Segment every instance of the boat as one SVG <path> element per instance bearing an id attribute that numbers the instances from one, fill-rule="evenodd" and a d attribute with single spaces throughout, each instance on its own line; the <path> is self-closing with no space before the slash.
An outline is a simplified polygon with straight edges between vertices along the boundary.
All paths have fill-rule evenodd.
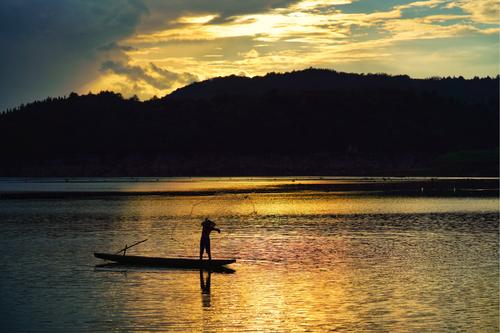
<path id="1" fill-rule="evenodd" d="M 97 258 L 114 262 L 121 264 L 133 266 L 142 266 L 161 267 L 172 268 L 195 269 L 205 269 L 203 270 L 217 269 L 229 264 L 235 263 L 236 259 L 219 259 L 205 260 L 186 258 L 168 258 L 154 257 L 136 256 L 116 254 L 100 253 L 94 253 L 94 256 Z"/>

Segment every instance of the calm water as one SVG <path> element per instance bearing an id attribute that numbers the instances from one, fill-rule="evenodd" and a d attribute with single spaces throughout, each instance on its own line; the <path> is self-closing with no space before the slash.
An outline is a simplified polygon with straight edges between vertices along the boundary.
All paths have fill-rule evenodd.
<path id="1" fill-rule="evenodd" d="M 439 196 L 360 193 L 337 193 L 314 191 L 280 192 L 275 180 L 263 179 L 232 182 L 224 179 L 184 179 L 173 183 L 87 181 L 67 184 L 63 181 L 34 182 L 2 180 L 0 189 L 11 191 L 44 190 L 85 191 L 98 189 L 128 191 L 139 188 L 148 191 L 175 185 L 182 195 L 101 196 L 49 199 L 38 198 L 0 199 L 0 227 L 2 238 L 0 257 L 0 326 L 3 331 L 148 331 L 351 332 L 499 332 L 499 199 L 495 196 L 473 197 L 453 194 Z M 232 274 L 177 270 L 119 268 L 105 269 L 94 267 L 100 262 L 92 256 L 93 251 L 114 252 L 126 245 L 147 238 L 146 242 L 131 250 L 129 254 L 193 257 L 197 254 L 201 219 L 207 215 L 216 221 L 223 233 L 212 236 L 213 257 L 238 258 Z M 189 195 L 190 190 L 243 187 L 251 191 L 245 194 L 226 193 L 205 195 Z M 260 191 L 265 186 L 275 190 Z"/>

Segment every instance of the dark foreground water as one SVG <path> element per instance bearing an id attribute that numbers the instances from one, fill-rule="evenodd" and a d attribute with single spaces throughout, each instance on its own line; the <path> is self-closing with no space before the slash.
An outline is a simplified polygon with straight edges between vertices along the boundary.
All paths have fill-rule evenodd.
<path id="1" fill-rule="evenodd" d="M 262 191 L 256 182 L 273 184 L 271 180 L 245 180 L 246 193 L 219 192 L 191 195 L 188 189 L 241 188 L 241 183 L 222 179 L 182 180 L 179 195 L 83 196 L 77 197 L 0 199 L 0 229 L 2 238 L 0 256 L 0 329 L 5 332 L 22 331 L 66 332 L 71 331 L 112 331 L 301 332 L 499 332 L 499 201 L 497 196 L 447 195 L 367 193 L 343 193 L 312 191 L 282 191 L 278 188 Z M 197 255 L 201 219 L 206 215 L 216 221 L 223 233 L 212 236 L 213 256 L 220 258 L 238 258 L 233 274 L 178 270 L 119 268 L 95 268 L 100 262 L 92 256 L 93 251 L 113 252 L 128 244 L 147 238 L 146 242 L 130 250 L 130 254 L 177 257 L 193 257 Z M 81 185 L 69 184 L 69 191 L 116 187 L 124 191 L 138 184 L 99 182 L 88 180 Z M 4 180 L 4 189 L 24 191 L 67 186 L 62 184 L 22 182 L 20 186 Z M 141 190 L 149 190 L 148 183 L 140 183 Z"/>

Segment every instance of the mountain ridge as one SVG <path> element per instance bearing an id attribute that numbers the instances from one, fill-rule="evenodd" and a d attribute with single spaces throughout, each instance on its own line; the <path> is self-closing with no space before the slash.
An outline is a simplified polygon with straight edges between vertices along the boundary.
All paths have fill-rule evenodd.
<path id="1" fill-rule="evenodd" d="M 419 79 L 381 74 L 356 74 L 314 69 L 250 78 L 233 76 L 211 79 L 181 88 L 164 97 L 141 102 L 136 98 L 125 99 L 119 94 L 109 92 L 81 95 L 74 93 L 64 98 L 50 98 L 18 107 L 0 115 L 0 176 L 35 175 L 73 176 L 78 175 L 281 175 L 299 174 L 312 175 L 498 175 L 498 97 L 499 77 L 466 80 L 462 78 Z"/>

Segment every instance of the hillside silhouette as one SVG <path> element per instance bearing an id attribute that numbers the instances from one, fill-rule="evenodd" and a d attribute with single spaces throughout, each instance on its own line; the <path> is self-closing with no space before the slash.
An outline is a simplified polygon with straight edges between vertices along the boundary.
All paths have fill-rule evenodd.
<path id="1" fill-rule="evenodd" d="M 384 74 L 353 74 L 315 68 L 281 74 L 271 73 L 264 76 L 251 78 L 234 76 L 216 78 L 192 84 L 163 97 L 142 102 L 135 98 L 126 99 L 112 91 L 78 96 L 75 92 L 64 98 L 49 98 L 12 109 L 0 114 L 0 176 L 119 176 L 243 175 L 498 175 L 499 95 L 499 78 L 451 78 L 412 79 L 407 76 L 391 76 Z"/>

